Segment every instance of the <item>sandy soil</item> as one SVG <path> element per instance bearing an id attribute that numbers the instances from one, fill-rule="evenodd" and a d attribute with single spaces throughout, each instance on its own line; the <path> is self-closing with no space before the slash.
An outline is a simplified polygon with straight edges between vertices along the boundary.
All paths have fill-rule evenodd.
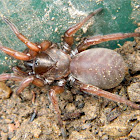
<path id="1" fill-rule="evenodd" d="M 69 134 L 68 140 L 81 140 L 86 139 L 99 140 L 115 140 L 140 139 L 140 110 L 136 110 L 132 108 L 122 104 L 116 103 L 112 101 L 98 97 L 93 97 L 90 95 L 79 92 L 76 94 L 72 94 L 68 88 L 66 88 L 65 92 L 58 96 L 60 108 L 62 112 L 62 118 L 64 119 L 65 114 L 69 112 L 81 112 L 81 115 L 74 119 L 63 121 L 65 125 L 68 136 Z M 26 88 L 22 94 L 22 99 L 17 96 L 15 92 L 19 84 L 10 80 L 5 83 L 0 83 L 0 139 L 3 140 L 58 140 L 62 139 L 61 133 L 57 125 L 55 120 L 55 116 L 52 105 L 48 99 L 47 95 L 49 87 L 38 88 L 32 85 Z M 134 102 L 140 103 L 140 43 L 140 38 L 135 38 L 134 42 L 127 42 L 116 51 L 122 55 L 125 61 L 128 66 L 128 71 L 123 82 L 115 88 L 110 90 L 109 91 L 115 94 L 118 94 L 125 97 Z M 34 94 L 36 98 L 34 99 Z"/>

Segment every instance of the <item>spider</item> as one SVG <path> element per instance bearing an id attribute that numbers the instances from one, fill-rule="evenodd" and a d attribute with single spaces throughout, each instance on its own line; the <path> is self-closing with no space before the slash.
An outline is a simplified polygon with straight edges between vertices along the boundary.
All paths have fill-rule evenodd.
<path id="1" fill-rule="evenodd" d="M 50 85 L 49 96 L 54 108 L 57 117 L 58 125 L 61 130 L 63 136 L 66 137 L 65 129 L 61 117 L 61 112 L 59 108 L 57 99 L 55 95 L 64 92 L 64 87 L 68 81 L 72 86 L 77 86 L 81 91 L 86 92 L 103 97 L 118 102 L 123 103 L 132 107 L 136 109 L 140 109 L 140 106 L 124 98 L 104 90 L 102 89 L 109 89 L 115 87 L 121 83 L 124 78 L 125 74 L 126 65 L 123 59 L 119 54 L 112 50 L 103 48 L 97 48 L 86 50 L 89 46 L 98 44 L 102 42 L 127 38 L 132 37 L 140 37 L 140 33 L 117 33 L 113 34 L 103 35 L 94 36 L 86 38 L 76 47 L 73 50 L 72 47 L 74 40 L 74 35 L 81 27 L 86 22 L 92 17 L 102 11 L 102 8 L 100 8 L 91 13 L 80 22 L 68 29 L 64 34 L 64 40 L 62 45 L 55 44 L 50 41 L 46 40 L 38 44 L 30 41 L 23 35 L 21 34 L 12 22 L 5 17 L 3 19 L 10 27 L 15 34 L 28 48 L 23 52 L 19 52 L 10 48 L 5 47 L 0 44 L 0 50 L 16 59 L 24 61 L 24 66 L 26 67 L 26 71 L 24 71 L 18 67 L 13 67 L 13 73 L 4 73 L 0 75 L 0 81 L 11 80 L 21 82 L 16 92 L 17 96 L 31 83 L 39 87 Z"/>

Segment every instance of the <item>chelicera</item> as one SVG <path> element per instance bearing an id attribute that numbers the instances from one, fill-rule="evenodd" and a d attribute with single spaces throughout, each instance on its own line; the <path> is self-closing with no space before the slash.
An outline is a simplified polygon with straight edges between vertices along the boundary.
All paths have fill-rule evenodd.
<path id="1" fill-rule="evenodd" d="M 18 67 L 13 67 L 13 73 L 4 73 L 0 75 L 0 81 L 10 80 L 19 81 L 20 84 L 16 92 L 18 95 L 31 83 L 39 87 L 45 86 L 46 84 L 50 85 L 49 96 L 55 110 L 57 118 L 58 124 L 62 132 L 63 136 L 66 136 L 64 129 L 63 123 L 61 119 L 61 112 L 59 108 L 57 99 L 55 95 L 64 91 L 64 87 L 68 81 L 72 86 L 77 86 L 81 91 L 86 92 L 103 97 L 118 102 L 123 103 L 132 107 L 136 109 L 140 109 L 140 106 L 124 98 L 104 90 L 102 89 L 109 89 L 115 87 L 121 83 L 125 75 L 126 65 L 123 59 L 119 54 L 112 50 L 104 48 L 97 48 L 86 50 L 89 46 L 98 44 L 102 42 L 127 38 L 132 37 L 140 37 L 140 33 L 119 33 L 104 35 L 100 35 L 86 38 L 76 47 L 73 50 L 72 47 L 74 40 L 73 36 L 81 27 L 86 22 L 92 17 L 102 11 L 101 7 L 90 14 L 77 24 L 68 29 L 64 34 L 64 40 L 62 45 L 55 44 L 47 40 L 44 41 L 39 44 L 31 42 L 23 35 L 22 35 L 11 21 L 4 17 L 3 19 L 10 27 L 15 34 L 28 48 L 23 52 L 19 52 L 15 50 L 0 45 L 0 50 L 9 55 L 19 60 L 23 60 L 27 71 L 24 71 Z"/>

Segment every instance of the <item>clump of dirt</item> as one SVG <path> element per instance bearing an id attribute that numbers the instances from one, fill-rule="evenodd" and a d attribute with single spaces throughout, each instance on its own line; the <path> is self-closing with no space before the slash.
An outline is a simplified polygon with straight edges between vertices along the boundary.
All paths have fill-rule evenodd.
<path id="1" fill-rule="evenodd" d="M 136 139 L 140 139 L 140 110 L 136 110 L 123 104 L 117 103 L 98 97 L 93 97 L 90 95 L 79 92 L 77 94 L 73 94 L 66 88 L 65 92 L 59 95 L 58 94 L 59 101 L 59 105 L 62 112 L 62 116 L 63 122 L 66 128 L 69 140 L 88 139 L 100 139 L 104 140 L 109 139 L 113 139 L 117 140 L 122 139 L 129 139 L 131 138 Z M 62 139 L 61 133 L 56 123 L 55 116 L 52 105 L 49 101 L 47 95 L 49 88 L 48 86 L 42 88 L 38 88 L 32 85 L 26 88 L 21 95 L 21 98 L 16 95 L 15 92 L 19 84 L 15 82 L 11 81 L 7 81 L 1 88 L 3 92 L 1 96 L 0 103 L 0 140 L 21 140 L 25 139 L 42 140 L 58 140 Z M 133 42 L 128 41 L 121 47 L 115 50 L 122 55 L 128 67 L 128 70 L 125 77 L 124 81 L 120 85 L 115 88 L 110 90 L 110 92 L 123 96 L 134 102 L 140 103 L 140 43 L 140 38 L 135 38 Z M 4 91 L 4 86 L 7 94 L 3 95 Z M 69 114 L 69 112 L 78 112 L 74 114 Z M 10 87 L 11 90 L 7 91 L 7 87 Z M 140 31 L 140 28 L 136 29 Z M 72 119 L 67 119 L 70 117 Z M 11 91 L 13 91 L 11 95 Z"/>

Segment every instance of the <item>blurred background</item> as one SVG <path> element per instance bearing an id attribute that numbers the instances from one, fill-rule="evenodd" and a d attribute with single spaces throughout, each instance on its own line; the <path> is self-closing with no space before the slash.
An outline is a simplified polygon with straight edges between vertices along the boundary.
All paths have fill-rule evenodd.
<path id="1" fill-rule="evenodd" d="M 55 43 L 60 43 L 62 39 L 61 37 L 68 28 L 77 23 L 91 12 L 100 7 L 102 7 L 103 11 L 88 22 L 81 29 L 75 36 L 76 40 L 78 40 L 82 37 L 102 34 L 103 35 L 113 33 L 122 32 L 126 33 L 127 32 L 134 32 L 134 31 L 140 23 L 140 0 L 91 0 L 39 0 L 41 1 L 35 0 L 4 0 L 0 2 L 0 43 L 4 46 L 20 51 L 22 51 L 27 47 L 19 41 L 7 25 L 3 21 L 1 17 L 4 15 L 13 22 L 22 34 L 23 34 L 33 42 L 40 42 L 43 40 L 49 40 Z M 15 60 L 1 52 L 0 53 L 0 73 L 10 71 L 12 66 L 16 65 L 16 60 Z M 100 44 L 94 47 L 107 47 L 113 49 L 119 46 L 118 44 L 122 45 L 126 40 L 121 41 L 112 41 Z M 127 40 L 133 40 L 132 38 Z"/>

